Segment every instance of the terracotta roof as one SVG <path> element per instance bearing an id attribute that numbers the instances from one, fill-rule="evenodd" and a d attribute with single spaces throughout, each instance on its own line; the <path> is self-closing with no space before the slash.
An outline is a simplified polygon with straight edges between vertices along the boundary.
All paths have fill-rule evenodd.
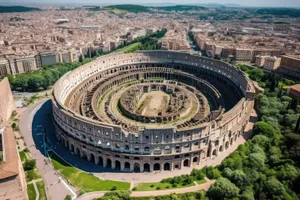
<path id="1" fill-rule="evenodd" d="M 295 84 L 297 85 L 290 86 L 290 89 L 297 90 L 295 91 L 300 91 L 300 84 Z"/>
<path id="2" fill-rule="evenodd" d="M 16 144 L 13 131 L 12 128 L 8 127 L 3 131 L 2 135 L 3 147 L 4 159 L 5 157 L 4 164 L 3 162 L 0 166 L 0 180 L 6 178 L 13 176 L 15 176 L 19 174 L 18 162 L 18 154 L 16 146 Z"/>

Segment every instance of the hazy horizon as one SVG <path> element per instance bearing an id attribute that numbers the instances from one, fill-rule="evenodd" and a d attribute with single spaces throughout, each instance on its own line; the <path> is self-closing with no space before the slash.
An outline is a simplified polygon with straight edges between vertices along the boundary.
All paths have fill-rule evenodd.
<path id="1" fill-rule="evenodd" d="M 41 0 L 0 0 L 0 4 L 2 5 L 17 4 L 21 5 L 30 4 L 52 4 L 50 5 L 57 4 L 87 4 L 85 5 L 92 4 L 100 5 L 103 4 L 164 4 L 168 3 L 181 4 L 199 4 L 203 3 L 208 4 L 206 3 L 229 4 L 238 4 L 243 6 L 264 7 L 300 7 L 300 0 L 263 0 L 265 1 L 259 0 L 254 0 L 250 1 L 242 0 L 203 0 L 199 1 L 193 0 L 186 2 L 185 2 L 178 0 L 168 0 L 164 1 L 158 0 L 143 0 L 145 1 L 135 0 L 126 1 L 118 0 L 82 0 L 43 0 L 41 3 Z"/>

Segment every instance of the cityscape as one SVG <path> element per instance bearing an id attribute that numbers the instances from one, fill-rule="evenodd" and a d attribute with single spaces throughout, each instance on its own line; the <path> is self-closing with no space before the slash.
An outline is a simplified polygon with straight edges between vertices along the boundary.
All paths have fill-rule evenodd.
<path id="1" fill-rule="evenodd" d="M 223 199 L 260 200 L 274 199 L 291 200 L 300 200 L 300 3 L 293 0 L 286 2 L 281 0 L 260 2 L 226 1 L 215 2 L 206 0 L 199 2 L 159 2 L 152 0 L 141 2 L 104 2 L 82 1 L 71 2 L 67 0 L 42 2 L 15 0 L 0 3 L 0 200 L 171 200 L 176 199 L 219 200 Z"/>

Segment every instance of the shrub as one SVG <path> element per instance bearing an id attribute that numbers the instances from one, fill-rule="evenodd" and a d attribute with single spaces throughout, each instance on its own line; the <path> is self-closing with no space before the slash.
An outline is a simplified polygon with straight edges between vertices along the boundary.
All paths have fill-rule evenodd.
<path id="1" fill-rule="evenodd" d="M 34 169 L 35 165 L 36 165 L 36 161 L 34 160 L 27 160 L 26 162 L 25 160 L 24 167 L 25 172 L 26 171 Z"/>
<path id="2" fill-rule="evenodd" d="M 114 191 L 118 189 L 117 186 L 113 186 L 111 189 L 111 191 Z"/>
<path id="3" fill-rule="evenodd" d="M 69 195 L 68 195 L 63 199 L 66 200 L 72 200 L 71 196 Z"/>

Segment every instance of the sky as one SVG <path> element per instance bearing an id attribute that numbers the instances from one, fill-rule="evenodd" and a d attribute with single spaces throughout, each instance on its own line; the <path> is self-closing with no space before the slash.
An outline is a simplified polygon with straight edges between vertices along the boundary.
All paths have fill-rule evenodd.
<path id="1" fill-rule="evenodd" d="M 38 3 L 49 4 L 47 3 L 54 4 L 139 4 L 162 3 L 166 3 L 185 4 L 208 3 L 231 4 L 238 4 L 246 6 L 265 7 L 300 7 L 300 0 L 0 0 L 0 4 L 27 4 Z"/>

